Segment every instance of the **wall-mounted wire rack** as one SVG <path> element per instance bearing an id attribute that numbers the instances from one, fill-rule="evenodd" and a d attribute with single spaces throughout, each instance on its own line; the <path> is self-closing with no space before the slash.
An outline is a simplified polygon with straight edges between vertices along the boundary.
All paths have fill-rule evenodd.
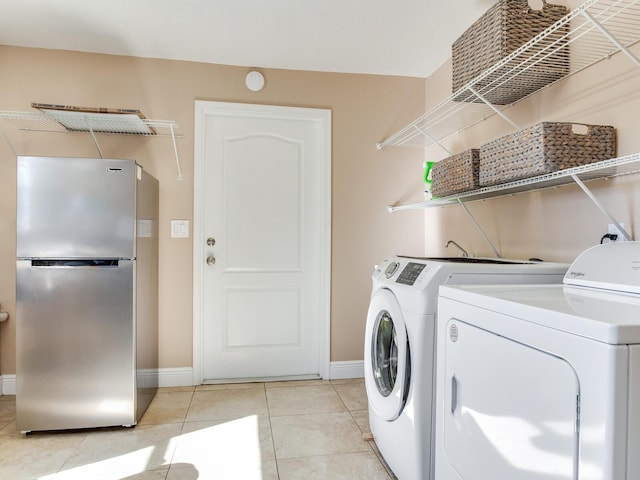
<path id="1" fill-rule="evenodd" d="M 537 86 L 536 77 L 530 73 L 539 68 L 566 68 L 567 74 L 550 85 L 559 81 L 619 52 L 624 52 L 636 66 L 640 67 L 640 60 L 628 50 L 640 40 L 640 0 L 588 0 L 541 33 L 396 133 L 376 145 L 379 150 L 387 146 L 416 146 L 427 147 L 437 143 L 451 156 L 451 152 L 441 143 L 448 138 L 497 114 L 516 129 L 521 128 L 506 115 L 505 110 L 519 101 L 508 105 L 493 105 L 485 99 L 494 91 L 505 90 L 529 81 L 536 89 L 532 94 L 548 86 Z M 561 65 L 554 65 L 555 60 L 565 62 Z M 569 54 L 568 69 L 566 65 L 567 50 Z"/>
<path id="2" fill-rule="evenodd" d="M 62 117 L 57 118 L 45 113 L 37 112 L 0 111 L 0 119 L 6 120 L 21 130 L 45 132 L 60 132 L 64 133 L 77 132 L 110 134 L 127 135 L 160 136 L 174 136 L 178 138 L 184 136 L 177 122 L 170 120 L 158 120 L 142 118 L 132 115 L 84 112 L 59 112 L 68 117 L 68 128 L 63 124 Z"/>
<path id="3" fill-rule="evenodd" d="M 538 190 L 575 183 L 579 184 L 593 180 L 607 178 L 636 173 L 640 173 L 640 153 L 634 154 L 558 171 L 534 177 L 474 190 L 450 196 L 426 200 L 412 204 L 393 206 L 388 206 L 388 211 L 394 211 L 421 208 L 431 208 L 457 204 L 461 202 L 465 203 Z"/>
<path id="4" fill-rule="evenodd" d="M 629 49 L 640 41 L 640 0 L 588 0 L 560 20 L 484 72 L 398 132 L 377 144 L 379 150 L 389 146 L 425 146 L 438 145 L 451 156 L 452 152 L 442 143 L 447 139 L 497 114 L 518 131 L 519 126 L 506 115 L 505 111 L 523 99 L 621 51 L 636 67 L 640 67 L 640 61 Z M 536 177 L 472 191 L 445 198 L 429 200 L 413 204 L 388 206 L 389 211 L 435 207 L 456 204 L 461 206 L 498 257 L 499 252 L 466 206 L 467 202 L 572 183 L 576 183 L 629 241 L 631 236 L 602 205 L 582 181 L 640 172 L 640 153 Z M 486 100 L 495 91 L 504 91 L 512 87 L 517 89 L 525 82 L 530 82 L 529 95 L 509 105 L 495 105 Z M 565 69 L 567 75 L 546 85 L 539 85 L 534 72 L 541 67 Z"/>
<path id="5" fill-rule="evenodd" d="M 0 111 L 0 120 L 4 120 L 23 131 L 67 133 L 90 133 L 101 157 L 103 155 L 95 134 L 120 135 L 126 135 L 170 137 L 172 140 L 179 181 L 182 177 L 176 142 L 176 138 L 182 138 L 183 134 L 177 122 L 170 120 L 158 120 L 143 118 L 137 115 L 105 112 L 82 112 L 61 110 L 56 112 L 36 112 Z M 4 133 L 0 130 L 13 152 L 17 155 L 15 150 Z"/>
<path id="6" fill-rule="evenodd" d="M 585 183 L 591 180 L 607 178 L 636 173 L 640 173 L 640 153 L 630 155 L 554 172 L 548 174 L 479 189 L 447 197 L 426 200 L 418 203 L 402 205 L 391 205 L 387 207 L 390 212 L 402 210 L 441 207 L 449 205 L 460 205 L 483 237 L 492 249 L 497 257 L 501 257 L 499 252 L 467 207 L 465 203 L 481 200 L 565 185 L 574 183 L 578 185 L 589 198 L 619 231 L 626 240 L 631 241 L 632 237 L 607 209 L 598 200 Z"/>

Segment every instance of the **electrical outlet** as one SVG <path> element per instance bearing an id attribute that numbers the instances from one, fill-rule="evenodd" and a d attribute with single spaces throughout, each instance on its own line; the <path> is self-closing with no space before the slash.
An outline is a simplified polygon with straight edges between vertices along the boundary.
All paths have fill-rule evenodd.
<path id="1" fill-rule="evenodd" d="M 613 234 L 617 235 L 617 240 L 616 238 L 615 242 L 622 242 L 627 241 L 627 240 L 622 233 L 616 226 L 615 224 L 609 224 L 608 227 L 608 234 Z M 620 227 L 624 228 L 624 223 L 620 223 Z"/>

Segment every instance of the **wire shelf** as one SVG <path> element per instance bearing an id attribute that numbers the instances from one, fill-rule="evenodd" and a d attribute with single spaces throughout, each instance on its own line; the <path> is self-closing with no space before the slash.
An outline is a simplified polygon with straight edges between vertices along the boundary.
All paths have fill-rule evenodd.
<path id="1" fill-rule="evenodd" d="M 496 114 L 500 115 L 516 127 L 502 112 L 517 102 L 507 105 L 495 105 L 482 102 L 482 98 L 491 98 L 491 92 L 522 88 L 523 84 L 530 85 L 534 91 L 528 96 L 619 52 L 624 52 L 640 68 L 640 61 L 627 50 L 640 40 L 640 0 L 589 0 L 470 82 L 398 132 L 377 144 L 378 150 L 388 146 L 416 146 L 427 147 L 440 142 Z M 542 81 L 539 74 L 541 70 L 567 72 L 563 77 L 548 84 Z"/>
<path id="2" fill-rule="evenodd" d="M 636 173 L 640 173 L 640 153 L 602 161 L 569 169 L 562 170 L 535 177 L 483 188 L 455 195 L 425 201 L 413 204 L 394 206 L 388 206 L 389 211 L 395 211 L 409 209 L 420 209 L 444 206 L 485 199 L 554 187 L 575 183 L 575 177 L 583 181 L 607 178 Z"/>
<path id="3" fill-rule="evenodd" d="M 67 112 L 61 111 L 55 117 L 50 114 L 13 111 L 0 111 L 0 119 L 8 121 L 20 130 L 46 132 L 60 132 L 64 133 L 77 132 L 124 135 L 182 137 L 183 134 L 178 124 L 172 120 L 159 120 L 140 118 L 135 115 L 112 114 L 106 113 Z"/>
<path id="4" fill-rule="evenodd" d="M 176 163 L 178 180 L 182 180 L 182 175 L 176 142 L 176 138 L 183 137 L 183 133 L 177 123 L 171 120 L 156 120 L 143 118 L 138 114 L 127 111 L 123 113 L 114 113 L 110 111 L 79 111 L 60 109 L 48 109 L 44 112 L 0 111 L 0 120 L 5 120 L 21 130 L 28 131 L 66 133 L 90 133 L 101 158 L 103 154 L 95 134 L 119 135 L 158 136 L 171 137 Z M 0 134 L 17 157 L 18 153 L 0 127 Z"/>

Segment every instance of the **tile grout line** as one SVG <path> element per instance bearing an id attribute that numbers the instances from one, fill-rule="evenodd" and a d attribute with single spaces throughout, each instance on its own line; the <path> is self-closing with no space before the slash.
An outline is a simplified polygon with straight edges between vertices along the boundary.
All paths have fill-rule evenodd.
<path id="1" fill-rule="evenodd" d="M 192 405 L 196 390 L 196 387 L 194 386 L 191 392 L 191 396 L 183 419 L 178 438 L 182 437 L 184 433 L 185 426 L 187 422 L 186 420 L 188 417 L 189 411 Z M 168 467 L 164 478 L 167 479 L 171 470 L 173 465 L 173 461 L 178 447 L 177 443 L 180 441 L 176 440 L 176 446 L 173 450 L 170 459 L 168 463 Z"/>
<path id="2" fill-rule="evenodd" d="M 54 477 L 63 472 L 65 465 L 67 465 L 76 452 L 78 452 L 87 439 L 89 434 L 82 432 L 76 432 L 82 434 L 84 438 L 82 439 L 70 453 L 68 457 L 62 462 L 60 466 L 53 475 Z M 19 432 L 20 435 L 25 435 L 23 434 Z"/>
<path id="3" fill-rule="evenodd" d="M 276 472 L 276 476 L 278 480 L 280 479 L 279 465 L 277 456 L 272 424 L 271 419 L 271 410 L 269 402 L 269 397 L 267 394 L 267 387 L 265 382 L 263 385 L 266 404 L 267 406 L 267 415 L 269 424 L 269 428 L 271 443 L 273 449 L 274 455 L 274 460 Z"/>
<path id="4" fill-rule="evenodd" d="M 368 447 L 369 447 L 369 451 L 373 452 L 377 456 L 376 452 L 374 451 L 369 442 L 363 438 L 364 432 L 356 420 L 351 409 L 350 410 L 339 391 L 336 389 L 334 384 L 331 384 L 334 390 L 340 399 L 349 415 L 352 421 L 361 433 L 361 438 L 363 442 L 366 442 Z"/>

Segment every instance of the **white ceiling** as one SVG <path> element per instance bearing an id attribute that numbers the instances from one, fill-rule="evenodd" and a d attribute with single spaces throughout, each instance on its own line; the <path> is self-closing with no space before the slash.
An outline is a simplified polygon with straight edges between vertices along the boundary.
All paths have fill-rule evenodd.
<path id="1" fill-rule="evenodd" d="M 450 44 L 497 0 L 0 0 L 0 44 L 17 46 L 38 47 L 254 67 L 427 77 L 450 56 Z"/>

